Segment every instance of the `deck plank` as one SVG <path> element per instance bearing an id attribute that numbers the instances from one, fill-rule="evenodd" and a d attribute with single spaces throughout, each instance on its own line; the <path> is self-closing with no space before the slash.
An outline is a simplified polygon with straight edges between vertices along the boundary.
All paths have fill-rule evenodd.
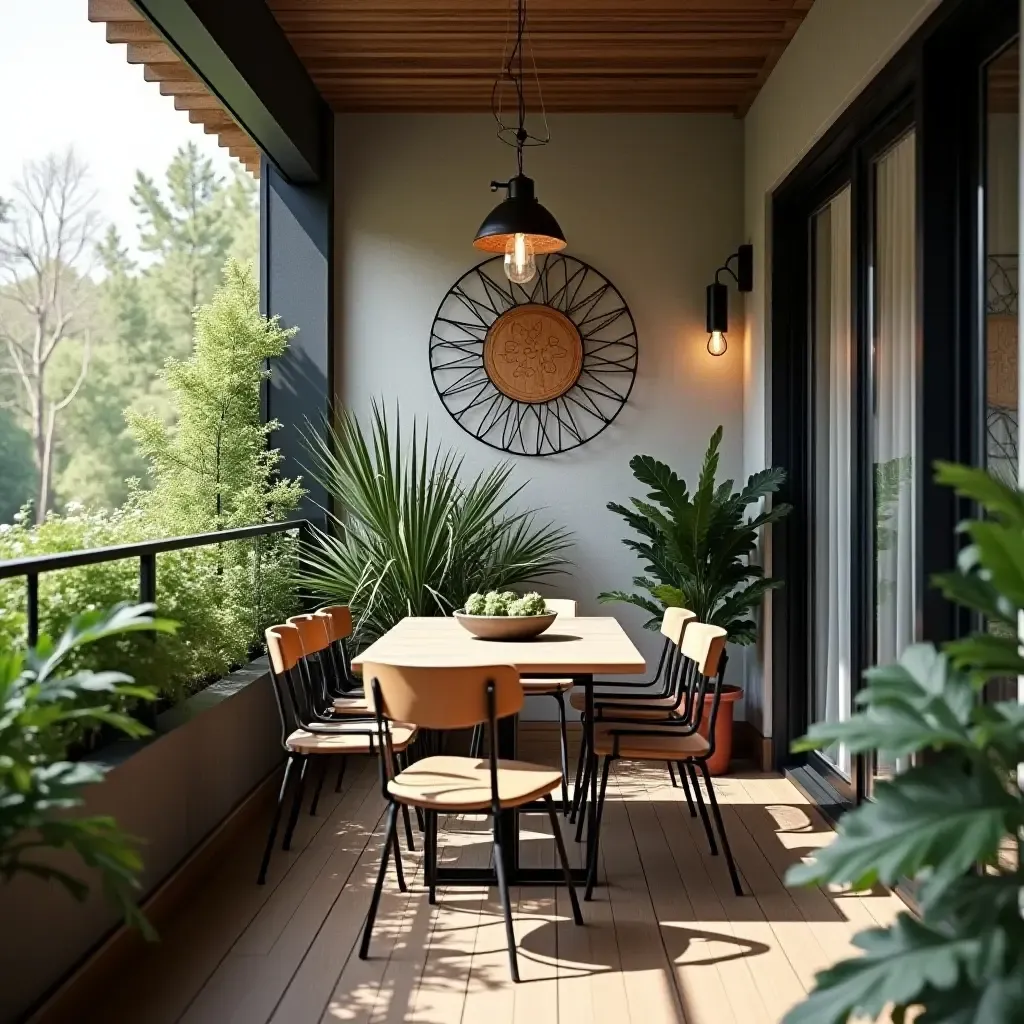
<path id="1" fill-rule="evenodd" d="M 890 918 L 904 905 L 889 893 L 856 894 L 785 888 L 785 869 L 833 836 L 823 818 L 784 777 L 749 774 L 714 781 L 747 895 L 734 896 L 722 856 L 711 857 L 700 820 L 690 818 L 681 790 L 671 788 L 664 766 L 621 763 L 613 770 L 603 831 L 600 884 L 592 902 L 583 904 L 585 928 L 573 925 L 566 890 L 522 887 L 512 889 L 522 984 L 509 980 L 503 920 L 496 889 L 440 889 L 437 907 L 427 905 L 419 834 L 415 855 L 402 850 L 410 891 L 402 895 L 389 871 L 368 961 L 359 961 L 356 950 L 381 852 L 384 804 L 373 763 L 366 759 L 351 766 L 342 795 L 325 794 L 318 818 L 301 815 L 292 852 L 276 851 L 265 888 L 253 883 L 267 823 L 257 823 L 239 839 L 238 854 L 210 873 L 203 889 L 163 929 L 162 938 L 88 1019 L 137 1024 L 270 1024 L 406 1024 L 625 1024 L 772 1024 L 812 986 L 814 972 L 848 954 L 854 932 Z M 441 825 L 441 862 L 484 867 L 490 862 L 490 822 L 479 816 L 452 817 Z M 545 816 L 524 817 L 523 863 L 553 867 L 556 853 Z M 540 730 L 524 739 L 520 757 L 557 763 L 557 732 Z M 581 864 L 583 849 L 564 820 L 561 824 L 572 861 Z"/>

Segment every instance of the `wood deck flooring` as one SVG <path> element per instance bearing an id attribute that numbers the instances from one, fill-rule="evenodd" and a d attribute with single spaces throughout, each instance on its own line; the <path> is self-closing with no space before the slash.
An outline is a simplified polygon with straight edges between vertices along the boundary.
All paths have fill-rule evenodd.
<path id="1" fill-rule="evenodd" d="M 399 893 L 392 874 L 381 903 L 369 961 L 359 961 L 356 948 L 380 854 L 383 806 L 374 766 L 367 760 L 348 772 L 343 793 L 323 798 L 317 818 L 302 814 L 291 853 L 275 852 L 266 887 L 254 884 L 264 836 L 263 825 L 246 834 L 200 892 L 162 929 L 161 942 L 149 948 L 135 969 L 78 1019 L 115 1024 L 265 1024 L 329 1024 L 333 1022 L 451 1024 L 582 1024 L 587 1021 L 646 1024 L 773 1024 L 806 992 L 816 971 L 849 953 L 852 933 L 889 919 L 903 906 L 896 897 L 787 890 L 781 880 L 788 865 L 829 840 L 832 831 L 794 786 L 779 776 L 740 774 L 714 781 L 747 895 L 733 895 L 723 858 L 710 856 L 699 820 L 690 818 L 680 790 L 672 788 L 665 767 L 620 764 L 611 776 L 602 843 L 602 885 L 584 908 L 586 927 L 574 927 L 564 891 L 536 888 L 513 890 L 522 984 L 509 981 L 501 913 L 495 890 L 441 889 L 436 908 L 426 902 L 420 854 L 403 853 L 410 893 Z M 442 863 L 484 866 L 490 854 L 486 819 L 465 816 L 441 824 Z M 554 865 L 555 849 L 544 817 L 525 818 L 523 856 L 526 864 Z M 557 750 L 550 733 L 527 734 L 520 756 L 555 764 Z M 569 834 L 570 856 L 580 856 Z"/>

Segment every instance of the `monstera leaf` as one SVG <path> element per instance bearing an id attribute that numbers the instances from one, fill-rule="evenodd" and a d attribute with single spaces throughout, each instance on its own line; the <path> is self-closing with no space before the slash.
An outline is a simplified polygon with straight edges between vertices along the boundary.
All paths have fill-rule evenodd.
<path id="1" fill-rule="evenodd" d="M 807 1001 L 787 1014 L 784 1024 L 839 1024 L 855 1017 L 876 1018 L 885 1011 L 896 1024 L 1024 1024 L 1024 922 L 1019 911 L 1024 875 L 1012 851 L 1024 826 L 1024 798 L 1017 783 L 1017 766 L 1024 761 L 1024 707 L 1017 703 L 984 703 L 981 684 L 988 679 L 1021 674 L 1024 669 L 1016 625 L 1024 611 L 1024 494 L 978 470 L 941 464 L 937 477 L 981 504 L 986 516 L 960 527 L 970 542 L 960 553 L 957 570 L 934 581 L 947 597 L 986 616 L 986 630 L 949 644 L 942 654 L 929 645 L 909 647 L 897 665 L 870 670 L 857 697 L 857 710 L 846 722 L 816 723 L 794 747 L 801 751 L 843 742 L 852 753 L 914 758 L 914 767 L 876 785 L 871 800 L 842 816 L 835 840 L 810 862 L 790 869 L 789 884 L 840 884 L 861 888 L 908 879 L 915 882 L 921 917 L 901 915 L 891 928 L 861 933 L 854 941 L 864 954 L 821 972 Z"/>

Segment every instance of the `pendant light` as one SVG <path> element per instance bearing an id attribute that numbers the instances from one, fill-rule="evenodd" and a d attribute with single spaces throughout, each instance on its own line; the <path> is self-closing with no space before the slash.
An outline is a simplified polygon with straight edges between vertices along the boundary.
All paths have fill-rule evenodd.
<path id="1" fill-rule="evenodd" d="M 545 132 L 543 136 L 533 136 L 525 129 L 526 109 L 523 72 L 526 17 L 525 0 L 516 0 L 517 20 L 515 42 L 492 89 L 492 111 L 498 126 L 498 138 L 516 149 L 517 174 L 507 181 L 492 181 L 490 186 L 492 193 L 504 188 L 507 197 L 487 215 L 477 233 L 473 244 L 478 250 L 504 255 L 504 271 L 510 281 L 521 285 L 527 283 L 536 276 L 536 256 L 561 250 L 568 244 L 556 219 L 536 198 L 534 181 L 523 173 L 523 151 L 526 146 L 544 145 L 551 139 L 544 116 Z M 502 86 L 510 82 L 516 91 L 517 125 L 507 125 L 502 119 L 501 98 Z M 540 82 L 533 67 L 539 94 Z"/>

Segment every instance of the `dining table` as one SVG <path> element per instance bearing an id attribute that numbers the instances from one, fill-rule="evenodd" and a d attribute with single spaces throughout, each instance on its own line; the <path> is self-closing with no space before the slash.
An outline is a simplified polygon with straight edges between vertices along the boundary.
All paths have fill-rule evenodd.
<path id="1" fill-rule="evenodd" d="M 514 665 L 522 676 L 533 678 L 569 678 L 586 693 L 584 725 L 592 758 L 594 749 L 594 682 L 607 676 L 643 674 L 646 662 L 615 617 L 599 616 L 568 617 L 560 614 L 551 627 L 533 639 L 515 641 L 478 638 L 467 631 L 456 619 L 448 617 L 406 617 L 352 660 L 355 670 L 370 662 L 439 668 L 467 666 Z M 525 807 L 502 812 L 501 833 L 514 839 L 501 845 L 508 885 L 565 885 L 561 869 L 523 866 L 520 862 L 520 814 L 543 809 L 542 805 Z M 497 883 L 495 868 L 448 867 L 438 869 L 437 884 L 453 885 L 492 886 Z M 498 757 L 505 759 L 517 759 L 518 714 L 498 720 Z M 596 853 L 595 815 L 589 813 L 586 839 L 588 858 Z M 590 807 L 597 807 L 597 771 L 590 771 Z M 573 869 L 573 882 L 585 882 L 586 869 Z"/>

